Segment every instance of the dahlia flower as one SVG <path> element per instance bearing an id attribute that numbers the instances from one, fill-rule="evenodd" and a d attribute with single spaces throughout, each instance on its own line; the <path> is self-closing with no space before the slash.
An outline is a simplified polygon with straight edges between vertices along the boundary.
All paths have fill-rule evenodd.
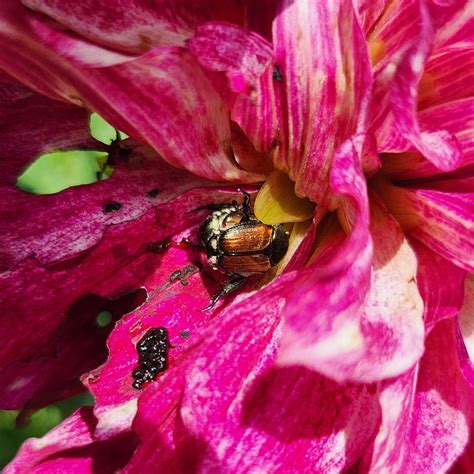
<path id="1" fill-rule="evenodd" d="M 88 388 L 96 405 L 81 408 L 43 438 L 28 440 L 5 472 L 329 472 L 412 473 L 473 472 L 473 461 L 474 257 L 473 24 L 467 1 L 338 1 L 220 2 L 106 2 L 50 0 L 4 0 L 0 12 L 0 118 L 2 219 L 0 264 L 2 296 L 1 407 L 33 410 Z M 182 239 L 197 242 L 207 206 L 242 200 L 242 190 L 252 195 L 254 215 L 267 225 L 284 225 L 291 233 L 288 252 L 279 264 L 264 274 L 252 276 L 209 311 L 201 311 L 228 280 L 226 273 L 212 267 L 204 252 Z M 38 156 L 55 150 L 105 150 L 114 173 L 109 179 L 47 195 L 29 194 L 15 186 L 19 173 Z M 166 368 L 148 384 L 133 384 L 140 341 L 155 328 L 166 328 Z M 88 123 L 92 110 L 131 138 L 104 144 L 90 137 Z M 96 325 L 97 313 L 109 310 L 115 325 Z"/>

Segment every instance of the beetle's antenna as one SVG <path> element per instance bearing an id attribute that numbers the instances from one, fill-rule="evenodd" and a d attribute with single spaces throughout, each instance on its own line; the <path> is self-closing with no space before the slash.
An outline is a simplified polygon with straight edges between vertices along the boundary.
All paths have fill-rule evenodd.
<path id="1" fill-rule="evenodd" d="M 243 191 L 242 191 L 244 198 L 242 206 L 243 218 L 242 216 L 241 222 L 249 222 L 252 214 L 252 211 L 250 205 L 250 196 L 247 192 Z"/>

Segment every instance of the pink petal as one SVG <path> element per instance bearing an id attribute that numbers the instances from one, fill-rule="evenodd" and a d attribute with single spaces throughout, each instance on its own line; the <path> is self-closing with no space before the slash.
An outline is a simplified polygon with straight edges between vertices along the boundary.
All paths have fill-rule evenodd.
<path id="1" fill-rule="evenodd" d="M 418 85 L 431 48 L 434 32 L 432 20 L 425 5 L 421 3 L 416 3 L 412 13 L 415 18 L 419 18 L 419 23 L 410 23 L 415 30 L 405 44 L 406 51 L 396 55 L 389 62 L 389 55 L 377 75 L 374 88 L 374 116 L 372 120 L 372 127 L 376 130 L 380 151 L 404 151 L 409 148 L 409 144 L 414 147 L 439 169 L 443 171 L 448 171 L 459 167 L 462 163 L 462 155 L 459 144 L 454 136 L 445 130 L 432 127 L 426 131 L 421 129 L 417 116 Z"/>
<path id="2" fill-rule="evenodd" d="M 135 434 L 131 432 L 127 432 L 103 442 L 95 442 L 93 435 L 96 421 L 90 407 L 83 407 L 70 416 L 67 420 L 40 439 L 33 438 L 25 442 L 14 460 L 3 470 L 7 474 L 45 473 L 76 472 L 114 472 L 125 465 L 136 447 L 137 441 Z"/>
<path id="3" fill-rule="evenodd" d="M 373 450 L 367 450 L 365 457 L 366 471 L 372 474 L 388 472 L 409 472 L 403 470 L 405 461 L 411 450 L 403 441 L 410 426 L 411 414 L 415 392 L 418 370 L 417 366 L 405 373 L 395 378 L 381 382 L 380 395 L 380 401 L 382 416 L 381 425 L 373 443 Z"/>
<path id="4" fill-rule="evenodd" d="M 357 12 L 360 18 L 361 24 L 365 33 L 367 34 L 372 31 L 377 22 L 382 14 L 386 8 L 387 0 L 358 0 L 354 3 L 357 5 Z"/>
<path id="5" fill-rule="evenodd" d="M 341 196 L 341 209 L 346 208 L 353 231 L 345 240 L 340 231 L 326 238 L 327 244 L 317 250 L 317 256 L 300 286 L 291 297 L 285 308 L 285 319 L 286 325 L 279 362 L 286 365 L 300 363 L 337 380 L 371 381 L 395 375 L 405 371 L 417 361 L 423 349 L 422 302 L 414 282 L 416 271 L 416 262 L 414 254 L 405 240 L 402 231 L 376 200 L 372 202 L 374 209 L 371 219 L 371 239 L 368 227 L 368 203 L 365 194 L 365 180 L 356 161 L 359 156 L 346 144 L 334 159 L 331 180 L 333 191 Z M 315 305 L 314 301 L 325 301 L 325 305 Z M 372 262 L 372 238 L 374 242 L 374 253 Z"/>
<path id="6" fill-rule="evenodd" d="M 57 338 L 50 353 L 42 357 L 14 362 L 0 372 L 0 383 L 3 389 L 0 395 L 0 405 L 2 409 L 39 408 L 72 396 L 85 389 L 78 380 L 81 375 L 103 363 L 107 357 L 105 342 L 115 323 L 120 317 L 142 303 L 146 297 L 146 291 L 142 289 L 125 295 L 115 300 L 107 300 L 92 294 L 81 296 L 69 309 L 65 321 L 55 334 Z M 96 319 L 101 310 L 111 312 L 111 322 L 105 327 L 98 326 Z M 28 342 L 29 334 L 24 331 L 21 335 L 21 341 L 17 340 L 17 344 Z"/>
<path id="7" fill-rule="evenodd" d="M 321 472 L 338 471 L 353 464 L 360 455 L 371 436 L 378 417 L 378 409 L 373 387 L 360 385 L 339 385 L 319 375 L 300 367 L 281 369 L 272 367 L 282 329 L 279 322 L 285 285 L 282 277 L 255 295 L 225 311 L 207 330 L 208 337 L 195 350 L 195 357 L 191 360 L 182 401 L 170 395 L 169 387 L 179 386 L 180 372 L 163 380 L 163 387 L 150 390 L 141 398 L 135 426 L 143 440 L 128 467 L 128 471 L 167 468 L 172 472 L 187 472 L 191 466 L 204 472 L 245 472 L 258 469 L 264 472 Z M 156 416 L 156 411 L 168 414 L 168 420 L 164 423 Z"/>
<path id="8" fill-rule="evenodd" d="M 472 33 L 474 25 L 474 18 L 472 14 L 472 6 L 469 0 L 444 0 L 440 1 L 431 1 L 429 4 L 431 15 L 437 28 L 435 43 L 435 47 L 439 48 L 443 46 L 450 45 L 468 40 L 472 40 Z"/>
<path id="9" fill-rule="evenodd" d="M 37 357 L 53 354 L 59 339 L 67 350 L 69 339 L 65 339 L 61 329 L 67 313 L 72 304 L 80 302 L 85 295 L 96 295 L 100 298 L 116 298 L 142 286 L 149 276 L 160 271 L 160 263 L 167 248 L 153 242 L 166 242 L 173 238 L 180 240 L 179 234 L 194 229 L 202 222 L 202 216 L 185 212 L 200 205 L 227 199 L 229 195 L 221 195 L 210 189 L 191 192 L 155 209 L 151 210 L 139 219 L 108 227 L 101 241 L 96 247 L 77 259 L 73 259 L 44 269 L 32 258 L 25 260 L 14 269 L 1 275 L 3 313 L 0 321 L 2 345 L 0 352 L 3 367 L 21 360 L 28 362 L 30 377 L 22 382 L 24 392 L 35 390 L 38 382 L 35 370 L 39 368 Z M 11 385 L 4 387 L 5 397 L 16 397 L 17 380 L 13 380 Z M 72 373 L 77 374 L 76 358 L 66 359 Z M 43 359 L 45 371 L 51 362 L 47 357 Z M 92 367 L 84 354 L 84 366 Z M 90 353 L 91 361 L 97 361 L 95 353 Z M 34 385 L 29 389 L 25 388 L 28 383 Z M 74 339 L 74 330 L 68 336 Z M 167 273 L 164 278 L 171 277 Z"/>
<path id="10" fill-rule="evenodd" d="M 456 348 L 456 320 L 452 318 L 439 322 L 426 340 L 426 351 L 420 363 L 417 378 L 415 369 L 391 381 L 384 382 L 381 394 L 382 416 L 383 421 L 379 433 L 375 439 L 369 472 L 408 472 L 434 474 L 447 471 L 460 455 L 464 455 L 462 461 L 465 466 L 472 462 L 472 440 L 469 442 L 472 430 L 474 414 L 473 410 L 474 390 L 466 381 L 462 372 Z M 471 472 L 463 470 L 454 472 Z M 417 389 L 414 394 L 414 383 Z"/>
<path id="11" fill-rule="evenodd" d="M 88 0 L 82 1 L 72 5 L 69 1 L 59 0 L 49 0 L 45 1 L 31 0 L 23 0 L 23 4 L 32 9 L 45 14 L 57 21 L 64 27 L 92 41 L 111 48 L 129 52 L 140 53 L 157 46 L 174 45 L 184 45 L 185 40 L 192 37 L 195 29 L 201 22 L 212 19 L 219 19 L 229 21 L 242 21 L 243 12 L 240 2 L 226 2 L 225 8 L 220 1 L 182 1 L 178 2 L 158 1 L 154 5 L 142 0 L 135 0 L 126 4 L 122 4 L 114 2 L 103 2 L 98 3 Z"/>
<path id="12" fill-rule="evenodd" d="M 464 303 L 459 314 L 459 324 L 462 337 L 464 343 L 468 358 L 470 358 L 471 362 L 474 362 L 474 277 L 471 273 L 466 279 L 465 284 L 465 293 Z"/>
<path id="13" fill-rule="evenodd" d="M 301 196 L 306 196 L 318 203 L 328 191 L 328 174 L 331 161 L 337 147 L 355 132 L 364 130 L 365 112 L 365 101 L 371 85 L 371 75 L 366 42 L 355 15 L 351 2 L 343 1 L 324 4 L 303 1 L 283 2 L 273 28 L 275 62 L 280 66 L 282 78 L 275 86 L 280 97 L 280 105 L 277 110 L 281 131 L 274 160 L 276 168 L 288 172 L 292 180 L 296 182 L 296 193 Z"/>
<path id="14" fill-rule="evenodd" d="M 400 195 L 407 199 L 412 208 L 411 212 L 416 214 L 417 218 L 416 223 L 409 230 L 412 235 L 445 258 L 470 271 L 474 271 L 474 193 L 466 193 L 444 192 L 427 189 L 404 189 Z"/>
<path id="15" fill-rule="evenodd" d="M 129 428 L 136 412 L 137 400 L 143 392 L 132 387 L 132 371 L 136 367 L 138 358 L 136 344 L 150 328 L 163 326 L 168 330 L 171 346 L 169 354 L 170 371 L 195 342 L 196 330 L 208 323 L 213 313 L 204 313 L 200 310 L 208 305 L 211 295 L 219 291 L 219 278 L 222 286 L 222 274 L 208 269 L 201 272 L 197 265 L 202 266 L 200 253 L 191 248 L 172 248 L 163 255 L 158 269 L 143 280 L 143 285 L 148 291 L 148 300 L 144 305 L 123 318 L 116 326 L 108 341 L 109 357 L 106 363 L 83 378 L 85 384 L 94 395 L 96 403 L 94 411 L 98 421 L 96 433 L 98 437 L 105 438 Z M 161 375 L 154 384 L 143 386 L 145 393 L 154 386 L 161 387 Z M 178 272 L 182 272 L 180 278 L 170 278 Z"/>
<path id="16" fill-rule="evenodd" d="M 419 112 L 420 127 L 424 130 L 443 128 L 455 138 L 461 148 L 462 155 L 458 165 L 468 167 L 474 163 L 474 99 L 466 98 L 433 106 Z M 436 167 L 434 163 L 428 161 L 418 154 L 412 153 L 405 153 L 401 154 L 387 154 L 384 159 L 384 173 L 391 178 L 397 180 L 410 180 L 414 184 L 426 181 L 437 182 L 437 187 L 441 181 L 444 187 L 452 182 L 454 190 L 458 190 L 459 186 L 455 181 L 470 171 L 461 169 L 447 173 L 440 173 L 440 169 Z M 426 177 L 433 179 L 422 180 Z"/>
<path id="17" fill-rule="evenodd" d="M 359 322 L 354 320 L 352 316 L 361 305 L 370 286 L 370 266 L 372 258 L 373 246 L 369 231 L 369 206 L 365 179 L 360 168 L 359 155 L 352 141 L 347 141 L 334 158 L 331 179 L 332 190 L 346 210 L 346 214 L 351 216 L 352 232 L 346 239 L 341 231 L 333 231 L 317 251 L 317 258 L 308 269 L 301 281 L 301 285 L 290 298 L 285 310 L 285 320 L 286 324 L 280 358 L 281 363 L 301 363 L 313 365 L 316 361 L 322 359 L 321 367 L 316 370 L 328 375 L 323 369 L 328 352 L 327 341 L 334 341 L 335 352 L 340 353 L 339 347 L 350 346 L 353 340 L 358 347 L 360 336 Z M 314 301 L 326 301 L 325 309 L 314 306 Z M 334 293 L 342 296 L 337 298 L 329 298 Z M 309 358 L 305 351 L 314 355 Z M 338 355 L 330 354 L 329 358 Z"/>
<path id="18" fill-rule="evenodd" d="M 452 263 L 415 240 L 411 244 L 416 253 L 418 261 L 417 278 L 417 282 L 420 293 L 424 303 L 424 321 L 427 334 L 441 320 L 457 316 L 463 304 L 464 298 L 464 283 L 466 276 L 466 271 L 456 266 Z"/>
<path id="19" fill-rule="evenodd" d="M 470 97 L 427 108 L 420 112 L 419 119 L 421 128 L 425 130 L 432 128 L 444 127 L 450 134 L 455 136 L 462 150 L 461 166 L 465 166 L 474 163 L 474 98 Z"/>
<path id="20" fill-rule="evenodd" d="M 407 458 L 403 471 L 408 472 L 438 473 L 445 472 L 463 452 L 467 445 L 473 421 L 474 389 L 465 380 L 460 368 L 456 348 L 455 319 L 448 319 L 440 322 L 432 331 L 426 342 L 426 352 L 420 364 L 417 391 L 414 402 L 410 431 L 405 439 L 407 444 Z"/>
<path id="21" fill-rule="evenodd" d="M 472 96 L 474 92 L 474 44 L 468 44 L 460 43 L 440 49 L 430 56 L 421 80 L 420 89 L 420 94 L 418 107 L 422 110 L 431 106 L 443 103 L 447 104 L 452 101 Z"/>
<path id="22" fill-rule="evenodd" d="M 273 72 L 271 44 L 260 36 L 247 30 L 230 24 L 208 23 L 199 27 L 195 37 L 188 44 L 190 50 L 205 68 L 214 73 L 220 73 L 218 82 L 214 75 L 214 84 L 219 88 L 231 111 L 231 117 L 243 130 L 259 151 L 270 151 L 277 132 L 272 74 Z M 226 78 L 220 78 L 224 73 Z"/>
<path id="23" fill-rule="evenodd" d="M 4 270 L 33 254 L 43 264 L 51 264 L 80 255 L 100 241 L 106 228 L 110 225 L 134 219 L 142 215 L 150 208 L 163 203 L 204 182 L 168 166 L 143 147 L 139 147 L 130 140 L 121 143 L 122 150 L 110 149 L 111 161 L 115 160 L 115 171 L 110 179 L 87 186 L 71 188 L 58 194 L 38 196 L 26 193 L 15 186 L 17 177 L 25 166 L 44 153 L 60 149 L 95 148 L 105 148 L 88 135 L 88 114 L 82 109 L 35 95 L 20 86 L 3 86 L 0 111 L 0 139 L 3 144 L 0 166 L 0 199 L 2 203 L 2 215 L 0 227 L 0 268 Z M 121 206 L 119 210 L 105 213 L 106 204 L 117 201 Z M 155 188 L 159 193 L 152 197 L 148 193 Z M 116 156 L 119 152 L 129 157 Z"/>
<path id="24" fill-rule="evenodd" d="M 53 97 L 68 100 L 96 111 L 114 126 L 140 141 L 149 144 L 169 163 L 215 181 L 234 181 L 245 182 L 262 180 L 261 176 L 246 172 L 238 166 L 231 155 L 228 113 L 224 104 L 194 58 L 181 48 L 158 48 L 134 60 L 107 67 L 96 68 L 85 66 L 71 59 L 67 60 L 43 45 L 40 39 L 26 23 L 23 12 L 11 4 L 0 21 L 0 35 L 4 40 L 4 46 L 0 52 L 0 64 L 7 72 L 41 93 Z M 36 23 L 36 28 L 48 29 L 49 25 Z M 186 90 L 186 100 L 181 99 Z M 32 62 L 31 57 L 40 58 Z"/>

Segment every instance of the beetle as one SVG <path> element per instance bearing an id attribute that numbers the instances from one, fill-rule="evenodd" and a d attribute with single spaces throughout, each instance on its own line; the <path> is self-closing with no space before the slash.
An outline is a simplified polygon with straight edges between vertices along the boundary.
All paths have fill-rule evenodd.
<path id="1" fill-rule="evenodd" d="M 265 224 L 256 218 L 250 205 L 250 195 L 243 191 L 244 199 L 240 205 L 235 201 L 229 204 L 201 206 L 193 211 L 205 209 L 213 211 L 200 226 L 199 235 L 209 261 L 213 267 L 232 277 L 232 278 L 220 292 L 213 296 L 210 303 L 203 311 L 211 309 L 220 298 L 239 287 L 249 276 L 265 273 L 271 268 L 280 262 L 288 250 L 289 240 L 289 232 L 281 225 L 271 225 Z"/>

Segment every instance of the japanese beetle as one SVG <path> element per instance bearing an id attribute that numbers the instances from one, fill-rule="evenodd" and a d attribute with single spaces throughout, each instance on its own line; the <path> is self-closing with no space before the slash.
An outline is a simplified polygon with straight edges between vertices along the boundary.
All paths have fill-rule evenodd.
<path id="1" fill-rule="evenodd" d="M 258 274 L 263 274 L 280 262 L 288 250 L 289 234 L 282 225 L 268 225 L 263 223 L 256 218 L 250 206 L 250 196 L 244 192 L 244 200 L 240 206 L 235 200 L 230 204 L 205 206 L 197 209 L 207 209 L 213 211 L 200 227 L 199 234 L 209 260 L 213 267 L 234 278 L 216 295 L 212 299 L 211 303 L 204 310 L 211 309 L 221 297 L 240 286 L 247 277 Z"/>

